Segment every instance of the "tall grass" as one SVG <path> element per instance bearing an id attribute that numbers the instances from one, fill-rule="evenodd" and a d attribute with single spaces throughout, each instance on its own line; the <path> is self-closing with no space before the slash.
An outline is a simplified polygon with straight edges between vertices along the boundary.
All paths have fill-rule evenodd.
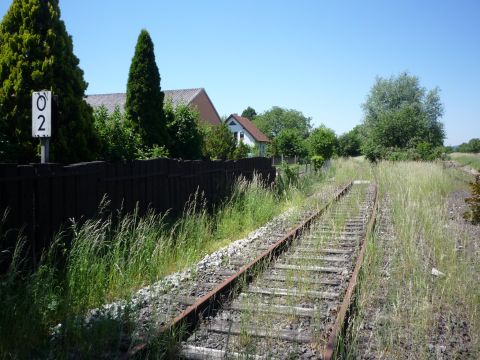
<path id="1" fill-rule="evenodd" d="M 368 248 L 358 303 L 360 317 L 358 325 L 362 322 L 361 316 L 374 304 L 378 303 L 378 296 L 384 297 L 384 304 L 376 321 L 375 344 L 377 355 L 382 354 L 387 358 L 407 358 L 426 359 L 432 357 L 431 347 L 435 347 L 441 336 L 456 338 L 457 344 L 462 342 L 463 330 L 471 339 L 472 348 L 478 357 L 480 306 L 480 266 L 477 253 L 460 250 L 469 245 L 461 227 L 449 225 L 447 199 L 450 193 L 463 186 L 452 173 L 453 169 L 443 169 L 440 164 L 412 162 L 384 163 L 377 165 L 377 176 L 382 197 L 388 196 L 390 200 L 391 220 L 393 224 L 394 238 L 388 241 L 378 232 Z M 432 267 L 440 270 L 446 276 L 432 276 Z M 456 357 L 462 357 L 460 347 L 452 350 Z M 354 339 L 358 329 L 354 327 Z M 383 268 L 389 262 L 388 269 Z"/>
<path id="2" fill-rule="evenodd" d="M 330 166 L 329 166 L 325 175 L 327 179 L 332 179 L 335 183 L 340 184 L 345 183 L 353 179 L 361 179 L 368 180 L 373 179 L 375 166 L 370 164 L 370 163 L 362 157 L 357 157 L 355 158 L 338 158 L 330 161 Z"/>
<path id="3" fill-rule="evenodd" d="M 107 215 L 101 210 L 96 218 L 90 219 L 81 224 L 72 224 L 73 236 L 70 248 L 65 247 L 61 233 L 57 236 L 48 252 L 44 254 L 40 267 L 33 274 L 23 269 L 21 256 L 16 256 L 8 272 L 0 277 L 0 358 L 19 358 L 44 357 L 48 354 L 76 353 L 91 354 L 97 342 L 106 342 L 118 347 L 123 332 L 130 331 L 133 326 L 128 319 L 128 307 L 122 319 L 107 319 L 86 329 L 83 324 L 83 316 L 91 309 L 116 299 L 127 299 L 136 289 L 155 282 L 166 275 L 190 266 L 207 254 L 242 236 L 248 232 L 262 225 L 287 208 L 300 203 L 311 189 L 315 181 L 314 177 L 305 177 L 294 186 L 285 186 L 280 189 L 266 186 L 256 177 L 251 181 L 239 180 L 231 196 L 212 213 L 208 211 L 200 195 L 196 195 L 186 207 L 182 217 L 173 221 L 164 214 L 156 214 L 152 210 L 141 216 L 137 211 L 125 215 L 121 211 Z M 59 341 L 54 342 L 60 349 L 52 349 L 51 336 L 56 331 Z M 16 249 L 19 255 L 24 242 L 21 238 Z"/>
<path id="4" fill-rule="evenodd" d="M 480 171 L 480 154 L 468 153 L 453 153 L 448 156 L 452 159 L 456 161 L 463 165 L 472 167 L 478 171 Z"/>

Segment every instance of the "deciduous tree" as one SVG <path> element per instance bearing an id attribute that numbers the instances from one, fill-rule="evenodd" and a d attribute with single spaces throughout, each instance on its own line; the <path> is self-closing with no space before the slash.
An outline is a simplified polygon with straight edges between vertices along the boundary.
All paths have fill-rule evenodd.
<path id="1" fill-rule="evenodd" d="M 298 156 L 304 158 L 307 154 L 307 150 L 305 146 L 305 142 L 300 133 L 297 129 L 283 129 L 273 140 L 271 146 L 271 151 L 275 156 L 282 155 L 292 157 Z"/>
<path id="2" fill-rule="evenodd" d="M 249 106 L 242 112 L 241 116 L 247 118 L 252 121 L 254 120 L 257 115 L 256 110 Z"/>
<path id="3" fill-rule="evenodd" d="M 305 139 L 308 135 L 311 128 L 311 118 L 305 116 L 299 111 L 291 109 L 286 109 L 279 107 L 271 107 L 273 108 L 259 115 L 257 115 L 253 121 L 258 128 L 265 134 L 271 138 L 278 136 L 284 129 L 296 129 L 301 138 Z"/>
<path id="4" fill-rule="evenodd" d="M 439 120 L 443 113 L 443 107 L 440 100 L 438 87 L 430 91 L 420 86 L 419 79 L 406 73 L 402 73 L 398 76 L 387 79 L 377 78 L 363 107 L 365 114 L 364 122 L 365 136 L 365 141 L 362 146 L 366 156 L 372 160 L 379 158 L 392 151 L 415 149 L 417 145 L 423 142 L 429 143 L 433 149 L 442 145 L 445 136 L 442 124 Z"/>
<path id="5" fill-rule="evenodd" d="M 357 126 L 348 132 L 338 137 L 338 155 L 347 157 L 350 156 L 359 156 L 361 153 L 361 145 L 360 126 Z"/>
<path id="6" fill-rule="evenodd" d="M 337 145 L 337 139 L 334 131 L 330 129 L 323 125 L 313 130 L 307 140 L 308 147 L 309 153 L 311 157 L 316 156 L 321 156 L 325 159 L 330 159 L 332 156 Z"/>

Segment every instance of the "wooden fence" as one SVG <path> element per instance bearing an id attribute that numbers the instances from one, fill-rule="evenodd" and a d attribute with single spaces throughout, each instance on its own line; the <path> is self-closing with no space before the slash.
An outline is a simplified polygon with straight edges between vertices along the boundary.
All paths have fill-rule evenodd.
<path id="1" fill-rule="evenodd" d="M 269 183 L 275 180 L 275 170 L 271 165 L 271 160 L 266 158 L 250 158 L 236 161 L 187 161 L 167 159 L 142 160 L 116 163 L 102 162 L 80 163 L 66 166 L 54 164 L 36 164 L 30 165 L 0 164 L 0 215 L 9 210 L 8 218 L 0 231 L 0 251 L 13 248 L 20 228 L 28 240 L 29 248 L 35 259 L 49 244 L 54 234 L 71 219 L 80 220 L 94 216 L 104 195 L 110 200 L 112 209 L 118 209 L 122 207 L 125 212 L 130 212 L 138 205 L 140 212 L 144 212 L 148 208 L 152 208 L 159 212 L 170 211 L 174 215 L 180 214 L 191 195 L 198 191 L 203 192 L 208 204 L 214 204 L 226 196 L 237 178 L 241 176 L 251 180 L 255 171 Z"/>

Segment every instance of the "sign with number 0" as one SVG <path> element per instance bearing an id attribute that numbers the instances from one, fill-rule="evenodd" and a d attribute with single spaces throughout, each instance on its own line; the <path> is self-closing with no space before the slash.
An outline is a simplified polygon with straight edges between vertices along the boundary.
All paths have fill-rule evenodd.
<path id="1" fill-rule="evenodd" d="M 51 137 L 51 107 L 52 95 L 51 91 L 42 91 L 38 92 L 33 92 L 32 99 L 32 137 Z"/>

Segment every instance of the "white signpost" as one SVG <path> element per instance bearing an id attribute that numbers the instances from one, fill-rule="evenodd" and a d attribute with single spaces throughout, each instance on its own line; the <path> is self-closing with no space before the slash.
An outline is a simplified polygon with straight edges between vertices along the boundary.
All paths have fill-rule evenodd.
<path id="1" fill-rule="evenodd" d="M 32 97 L 32 137 L 36 138 L 40 138 L 41 146 L 41 163 L 49 162 L 49 142 L 51 135 L 51 117 L 52 91 L 43 90 L 38 92 L 33 92 Z"/>

